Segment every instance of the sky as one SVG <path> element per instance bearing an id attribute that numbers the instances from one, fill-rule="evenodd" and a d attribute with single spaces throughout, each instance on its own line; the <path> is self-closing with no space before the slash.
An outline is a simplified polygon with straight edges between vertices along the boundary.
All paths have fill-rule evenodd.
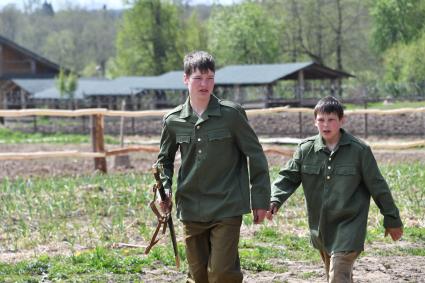
<path id="1" fill-rule="evenodd" d="M 70 6 L 74 7 L 78 5 L 78 6 L 90 9 L 100 9 L 105 3 L 108 9 L 121 9 L 125 7 L 122 0 L 47 0 L 47 2 L 52 4 L 55 11 L 56 10 Z M 190 0 L 190 4 L 208 4 L 217 3 L 227 5 L 235 3 L 240 2 L 240 0 Z M 17 5 L 17 6 L 21 8 L 25 2 L 29 0 L 0 0 L 0 9 L 2 9 L 5 5 L 13 3 Z M 41 4 L 46 0 L 40 0 Z"/>

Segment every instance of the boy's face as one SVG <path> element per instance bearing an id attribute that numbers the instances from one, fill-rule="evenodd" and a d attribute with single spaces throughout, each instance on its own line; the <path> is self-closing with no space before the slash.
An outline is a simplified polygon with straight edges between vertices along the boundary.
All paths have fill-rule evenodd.
<path id="1" fill-rule="evenodd" d="M 184 84 L 187 85 L 190 97 L 195 97 L 198 99 L 209 99 L 214 88 L 214 79 L 215 73 L 210 70 L 202 73 L 200 70 L 196 69 L 190 76 L 184 75 Z"/>
<path id="2" fill-rule="evenodd" d="M 336 113 L 317 113 L 315 120 L 315 124 L 320 134 L 327 144 L 334 144 L 338 142 L 340 137 L 340 129 L 344 122 L 344 116 L 340 119 Z"/>

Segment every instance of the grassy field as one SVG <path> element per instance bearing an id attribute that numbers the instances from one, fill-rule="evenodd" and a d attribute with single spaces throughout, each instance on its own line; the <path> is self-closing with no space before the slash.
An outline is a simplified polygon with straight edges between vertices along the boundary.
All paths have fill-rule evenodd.
<path id="1" fill-rule="evenodd" d="M 90 135 L 68 134 L 59 133 L 55 134 L 35 133 L 27 133 L 20 131 L 15 131 L 5 128 L 0 127 L 0 144 L 40 143 L 51 144 L 70 144 L 89 143 L 91 138 Z M 110 144 L 119 144 L 119 140 L 115 137 L 105 135 L 105 143 Z"/>
<path id="2" fill-rule="evenodd" d="M 144 255 L 144 248 L 156 227 L 156 220 L 147 205 L 152 197 L 151 188 L 154 181 L 150 174 L 117 174 L 113 175 L 91 175 L 75 177 L 45 178 L 36 177 L 24 179 L 3 179 L 0 183 L 0 254 L 22 254 L 22 258 L 11 261 L 3 260 L 0 264 L 0 282 L 29 282 L 54 281 L 91 282 L 126 282 L 142 280 L 148 270 L 154 270 L 166 267 L 175 272 L 173 255 L 169 239 L 164 239 L 148 255 Z M 284 272 L 289 268 L 284 264 L 275 264 L 284 260 L 316 263 L 320 261 L 318 254 L 309 244 L 308 230 L 302 190 L 300 189 L 288 201 L 281 213 L 275 218 L 273 223 L 253 226 L 251 215 L 244 216 L 240 246 L 242 269 L 256 272 L 261 271 Z M 405 224 L 405 233 L 403 241 L 415 243 L 415 246 L 395 246 L 386 250 L 377 249 L 368 251 L 369 255 L 387 253 L 404 256 L 413 255 L 425 256 L 425 230 L 424 226 L 425 204 L 425 163 L 386 165 L 381 168 L 391 187 Z M 391 239 L 383 237 L 382 219 L 376 205 L 372 204 L 369 218 L 367 243 L 389 243 Z M 175 221 L 179 244 L 179 250 L 183 265 L 178 273 L 182 276 L 187 270 L 184 248 L 182 242 L 182 228 L 179 222 Z M 122 243 L 135 244 L 142 246 L 138 248 L 123 247 Z M 278 168 L 272 168 L 272 180 L 277 176 Z M 306 278 L 311 275 L 307 272 L 299 276 Z M 50 252 L 45 252 L 39 247 L 44 247 Z"/>

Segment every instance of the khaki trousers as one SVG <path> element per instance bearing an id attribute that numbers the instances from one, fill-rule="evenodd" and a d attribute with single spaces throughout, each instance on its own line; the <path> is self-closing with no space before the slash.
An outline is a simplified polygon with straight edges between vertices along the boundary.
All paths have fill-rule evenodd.
<path id="1" fill-rule="evenodd" d="M 320 253 L 323 263 L 324 261 L 326 275 L 328 283 L 353 283 L 353 267 L 354 263 L 358 256 L 359 256 L 360 252 L 355 251 L 347 252 L 332 252 L 330 256 L 326 251 L 321 250 Z"/>
<path id="2" fill-rule="evenodd" d="M 238 250 L 241 222 L 242 224 L 242 216 L 237 216 L 218 221 L 206 222 L 193 222 L 183 221 L 185 236 L 186 252 L 189 268 L 189 277 L 187 282 L 206 283 L 240 283 L 243 279 L 243 275 L 241 271 Z"/>

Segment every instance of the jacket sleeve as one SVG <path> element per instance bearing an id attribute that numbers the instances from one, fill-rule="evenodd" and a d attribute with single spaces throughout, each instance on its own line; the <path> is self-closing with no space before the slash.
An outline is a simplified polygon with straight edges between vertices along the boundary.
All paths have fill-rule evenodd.
<path id="1" fill-rule="evenodd" d="M 302 147 L 298 146 L 291 160 L 289 160 L 284 168 L 279 172 L 279 176 L 274 182 L 272 186 L 272 191 L 271 202 L 277 202 L 280 206 L 294 193 L 301 183 L 301 167 L 302 155 L 301 148 Z"/>
<path id="2" fill-rule="evenodd" d="M 175 136 L 169 129 L 165 121 L 164 121 L 161 135 L 160 144 L 160 150 L 158 156 L 157 163 L 162 165 L 164 169 L 164 174 L 161 174 L 161 179 L 163 183 L 164 188 L 171 191 L 172 186 L 172 182 L 174 170 L 174 162 L 176 153 L 178 149 L 178 146 L 176 142 Z"/>
<path id="3" fill-rule="evenodd" d="M 367 148 L 363 151 L 362 160 L 362 173 L 364 182 L 372 197 L 374 201 L 380 210 L 381 213 L 384 217 L 384 227 L 394 228 L 402 226 L 402 222 L 400 218 L 399 211 L 395 204 L 388 185 L 386 181 L 382 175 L 379 169 L 376 161 L 370 147 L 365 147 Z"/>
<path id="4" fill-rule="evenodd" d="M 270 179 L 267 159 L 257 136 L 251 126 L 250 126 L 244 110 L 240 108 L 237 112 L 238 117 L 232 121 L 232 126 L 236 141 L 239 148 L 248 159 L 249 173 L 251 188 L 250 192 L 251 194 L 251 203 L 252 209 L 262 208 L 267 209 L 269 208 L 270 200 Z"/>

